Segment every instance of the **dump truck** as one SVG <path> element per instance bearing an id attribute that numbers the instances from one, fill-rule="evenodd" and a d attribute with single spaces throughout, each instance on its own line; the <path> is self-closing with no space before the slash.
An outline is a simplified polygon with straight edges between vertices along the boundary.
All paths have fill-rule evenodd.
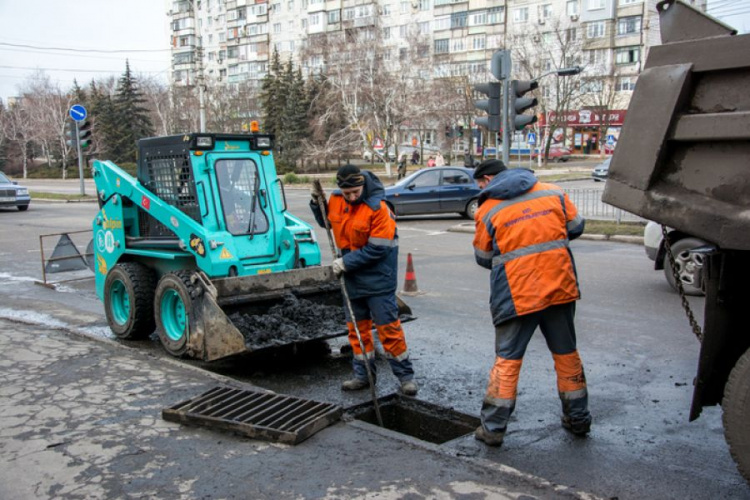
<path id="1" fill-rule="evenodd" d="M 283 183 L 277 175 L 273 154 L 274 136 L 255 132 L 244 134 L 195 134 L 139 139 L 136 178 L 110 161 L 93 161 L 93 173 L 100 209 L 92 222 L 96 293 L 103 303 L 110 330 L 121 340 L 147 339 L 155 331 L 168 354 L 211 361 L 267 348 L 331 338 L 346 334 L 341 287 L 330 266 L 321 266 L 321 252 L 312 227 L 288 211 Z M 411 319 L 409 307 L 399 302 L 403 320 Z"/>
<path id="2" fill-rule="evenodd" d="M 704 264 L 702 282 L 706 297 L 702 329 L 695 321 L 693 329 L 701 342 L 690 416 L 691 421 L 698 418 L 703 407 L 721 404 L 725 436 L 740 473 L 750 482 L 750 328 L 746 311 L 748 294 L 745 289 L 750 280 L 750 111 L 750 34 L 738 35 L 734 29 L 678 0 L 658 2 L 662 44 L 651 49 L 636 86 L 611 165 L 602 201 L 707 241 L 710 246 L 695 250 L 703 253 Z M 689 318 L 692 312 L 684 299 Z"/>

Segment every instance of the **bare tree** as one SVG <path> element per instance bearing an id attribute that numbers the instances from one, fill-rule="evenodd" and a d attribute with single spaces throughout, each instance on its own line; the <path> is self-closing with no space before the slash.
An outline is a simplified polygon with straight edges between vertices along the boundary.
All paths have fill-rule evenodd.
<path id="1" fill-rule="evenodd" d="M 171 102 L 168 88 L 156 79 L 144 75 L 139 76 L 140 89 L 147 100 L 147 105 L 151 112 L 151 120 L 158 135 L 169 135 L 171 122 Z"/>
<path id="2" fill-rule="evenodd" d="M 33 132 L 33 123 L 27 109 L 20 104 L 15 104 L 5 111 L 2 123 L 2 134 L 10 143 L 15 144 L 21 161 L 23 179 L 27 178 L 28 172 L 29 150 L 29 146 L 32 140 Z"/>

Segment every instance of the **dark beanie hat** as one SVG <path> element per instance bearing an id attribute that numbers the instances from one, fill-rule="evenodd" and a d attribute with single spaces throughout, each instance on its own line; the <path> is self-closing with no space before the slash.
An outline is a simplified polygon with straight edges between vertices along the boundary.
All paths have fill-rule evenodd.
<path id="1" fill-rule="evenodd" d="M 365 184 L 365 177 L 357 166 L 347 164 L 338 169 L 336 179 L 337 185 L 341 188 L 348 188 L 362 186 Z"/>
<path id="2" fill-rule="evenodd" d="M 474 179 L 480 179 L 486 175 L 496 175 L 505 170 L 506 170 L 506 166 L 504 164 L 501 160 L 493 159 L 487 159 L 480 163 L 475 169 L 473 175 Z"/>

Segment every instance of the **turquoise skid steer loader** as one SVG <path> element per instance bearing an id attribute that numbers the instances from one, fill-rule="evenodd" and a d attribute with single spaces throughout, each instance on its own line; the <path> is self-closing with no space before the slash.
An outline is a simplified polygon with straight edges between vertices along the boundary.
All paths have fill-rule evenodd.
<path id="1" fill-rule="evenodd" d="M 103 302 L 109 326 L 118 339 L 147 339 L 155 330 L 167 353 L 209 361 L 274 346 L 331 338 L 346 334 L 340 287 L 329 266 L 321 266 L 321 254 L 312 227 L 288 212 L 282 181 L 277 176 L 272 153 L 274 136 L 261 134 L 198 134 L 141 139 L 138 144 L 137 180 L 110 161 L 92 162 L 100 209 L 93 222 L 94 268 L 97 294 Z M 403 319 L 410 319 L 409 306 L 399 303 Z"/>

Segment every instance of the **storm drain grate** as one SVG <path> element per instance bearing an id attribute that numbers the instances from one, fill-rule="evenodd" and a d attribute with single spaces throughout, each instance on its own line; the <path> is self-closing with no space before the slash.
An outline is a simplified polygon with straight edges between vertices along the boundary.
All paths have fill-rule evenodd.
<path id="1" fill-rule="evenodd" d="M 250 438 L 274 441 L 290 444 L 297 444 L 340 419 L 342 412 L 341 406 L 267 392 L 225 387 L 216 387 L 196 397 L 162 410 L 162 418 L 168 421 L 190 424 L 194 424 L 234 431 Z"/>
<path id="2" fill-rule="evenodd" d="M 444 444 L 448 442 L 474 432 L 481 422 L 477 417 L 458 412 L 452 409 L 397 394 L 391 394 L 378 399 L 379 406 L 383 421 L 383 427 L 421 440 L 436 444 Z M 372 402 L 368 402 L 348 408 L 345 413 L 354 419 L 377 425 L 376 414 Z"/>

